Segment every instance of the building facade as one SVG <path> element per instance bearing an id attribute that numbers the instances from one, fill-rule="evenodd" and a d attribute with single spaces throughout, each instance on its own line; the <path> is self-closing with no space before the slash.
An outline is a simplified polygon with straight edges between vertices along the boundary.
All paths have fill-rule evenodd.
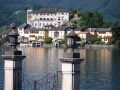
<path id="1" fill-rule="evenodd" d="M 61 9 L 47 8 L 42 8 L 44 9 L 37 10 L 33 10 L 31 9 L 27 10 L 27 24 L 29 24 L 33 27 L 38 28 L 42 28 L 46 25 L 48 24 L 52 25 L 56 27 L 60 26 L 66 22 L 69 21 L 69 12 L 67 10 Z"/>
<path id="2" fill-rule="evenodd" d="M 19 34 L 18 38 L 18 42 L 26 42 L 27 44 L 28 40 L 28 28 L 30 28 L 32 27 L 28 24 L 25 23 L 17 27 L 18 34 Z"/>
<path id="3" fill-rule="evenodd" d="M 44 38 L 48 37 L 48 30 L 44 28 L 32 28 L 28 30 L 28 37 L 29 39 L 27 40 L 32 41 L 44 41 Z"/>
<path id="4" fill-rule="evenodd" d="M 85 31 L 87 32 L 86 39 L 87 43 L 88 41 L 92 42 L 96 39 L 94 38 L 101 38 L 103 40 L 101 41 L 107 43 L 108 42 L 111 37 L 112 39 L 112 35 L 111 30 L 110 28 L 89 28 Z"/>

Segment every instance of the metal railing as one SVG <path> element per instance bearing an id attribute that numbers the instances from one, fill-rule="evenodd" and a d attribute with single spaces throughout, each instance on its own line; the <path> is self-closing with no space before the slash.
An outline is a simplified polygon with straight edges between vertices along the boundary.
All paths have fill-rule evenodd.
<path id="1" fill-rule="evenodd" d="M 16 74 L 15 74 L 17 78 L 15 81 L 16 84 L 14 88 L 16 89 L 14 90 L 61 90 L 61 72 L 60 74 L 58 70 L 57 72 L 53 74 L 49 74 L 47 75 L 43 78 L 38 80 L 34 80 L 30 77 L 26 76 L 27 75 L 20 73 L 22 72 L 16 72 Z"/>

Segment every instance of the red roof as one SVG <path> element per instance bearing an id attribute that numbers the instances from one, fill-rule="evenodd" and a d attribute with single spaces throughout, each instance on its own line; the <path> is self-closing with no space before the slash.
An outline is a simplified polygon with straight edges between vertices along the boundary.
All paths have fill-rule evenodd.
<path id="1" fill-rule="evenodd" d="M 78 35 L 81 34 L 86 34 L 86 32 L 82 32 L 78 33 Z"/>
<path id="2" fill-rule="evenodd" d="M 45 27 L 50 27 L 51 25 L 50 24 L 46 24 Z"/>
<path id="3" fill-rule="evenodd" d="M 108 39 L 113 37 L 111 36 L 104 36 L 106 37 L 102 37 Z"/>

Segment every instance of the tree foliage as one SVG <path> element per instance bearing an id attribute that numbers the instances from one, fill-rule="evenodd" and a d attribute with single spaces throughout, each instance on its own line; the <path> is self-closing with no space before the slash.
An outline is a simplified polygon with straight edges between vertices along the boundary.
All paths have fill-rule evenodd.
<path id="1" fill-rule="evenodd" d="M 77 10 L 75 9 L 72 10 L 72 15 L 74 16 L 77 12 Z"/>
<path id="2" fill-rule="evenodd" d="M 0 29 L 0 33 L 8 29 L 8 28 L 7 24 L 6 26 L 2 26 Z"/>
<path id="3" fill-rule="evenodd" d="M 0 41 L 0 43 L 5 43 L 6 42 L 6 38 L 2 38 Z"/>
<path id="4" fill-rule="evenodd" d="M 50 37 L 46 37 L 44 40 L 45 43 L 52 43 L 52 40 L 54 40 Z"/>
<path id="5" fill-rule="evenodd" d="M 97 44 L 103 45 L 104 43 L 103 41 L 102 43 L 102 38 L 100 37 L 98 38 L 96 38 L 94 44 L 99 45 Z"/>
<path id="6" fill-rule="evenodd" d="M 96 11 L 92 13 L 93 12 L 87 11 L 84 15 L 83 13 L 79 22 L 79 26 L 86 28 L 91 28 L 89 27 L 94 28 L 100 28 L 104 26 L 102 25 L 106 26 L 104 25 L 105 23 L 103 19 L 103 16 Z"/>
<path id="7" fill-rule="evenodd" d="M 111 28 L 112 35 L 113 39 L 113 43 L 118 45 L 119 44 L 120 46 L 120 40 L 119 42 L 120 38 L 120 24 L 119 26 L 117 22 L 113 24 Z"/>

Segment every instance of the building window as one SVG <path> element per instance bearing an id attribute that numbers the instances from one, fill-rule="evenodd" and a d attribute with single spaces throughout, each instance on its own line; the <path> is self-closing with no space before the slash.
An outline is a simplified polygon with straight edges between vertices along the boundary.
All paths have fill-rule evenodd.
<path id="1" fill-rule="evenodd" d="M 54 32 L 54 37 L 59 37 L 59 32 Z"/>
<path id="2" fill-rule="evenodd" d="M 42 39 L 42 36 L 38 36 L 38 39 Z"/>
<path id="3" fill-rule="evenodd" d="M 49 20 L 49 18 L 46 19 Z"/>
<path id="4" fill-rule="evenodd" d="M 42 18 L 39 19 L 42 20 Z"/>
<path id="5" fill-rule="evenodd" d="M 43 19 L 46 20 L 46 18 Z"/>
<path id="6" fill-rule="evenodd" d="M 99 32 L 99 34 L 106 34 L 106 32 Z"/>
<path id="7" fill-rule="evenodd" d="M 22 30 L 22 28 L 19 28 L 19 30 Z"/>
<path id="8" fill-rule="evenodd" d="M 35 37 L 35 35 L 29 35 L 29 37 Z"/>
<path id="9" fill-rule="evenodd" d="M 58 22 L 58 26 L 60 26 L 60 22 Z"/>

